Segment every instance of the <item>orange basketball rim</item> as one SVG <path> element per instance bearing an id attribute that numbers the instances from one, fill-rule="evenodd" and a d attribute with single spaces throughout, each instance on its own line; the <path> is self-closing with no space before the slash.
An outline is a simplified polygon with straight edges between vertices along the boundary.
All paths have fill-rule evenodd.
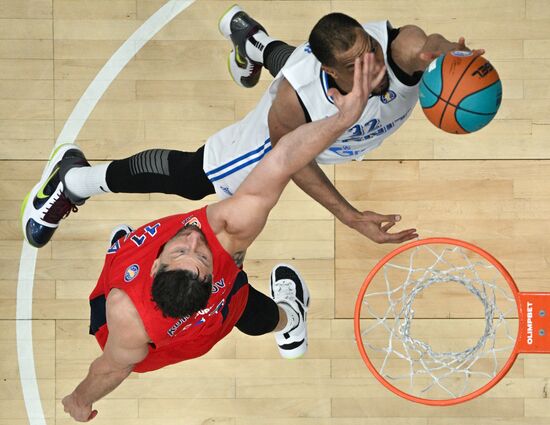
<path id="1" fill-rule="evenodd" d="M 384 386 L 403 398 L 428 405 L 443 406 L 458 404 L 479 396 L 495 386 L 508 372 L 520 353 L 550 353 L 550 293 L 538 292 L 519 292 L 513 279 L 503 265 L 489 253 L 470 243 L 448 238 L 430 238 L 411 242 L 396 249 L 380 260 L 365 279 L 355 304 L 354 325 L 356 341 L 362 357 L 368 368 Z M 433 319 L 429 316 L 443 304 L 456 305 L 453 301 L 468 296 L 467 302 L 462 301 L 464 312 L 435 312 L 441 317 Z M 437 291 L 447 296 L 436 302 L 430 301 L 427 291 Z M 481 308 L 479 317 L 467 317 L 469 311 L 478 304 Z M 479 334 L 471 335 L 477 326 Z M 426 338 L 429 332 L 433 339 Z M 459 331 L 460 337 L 453 337 Z"/>

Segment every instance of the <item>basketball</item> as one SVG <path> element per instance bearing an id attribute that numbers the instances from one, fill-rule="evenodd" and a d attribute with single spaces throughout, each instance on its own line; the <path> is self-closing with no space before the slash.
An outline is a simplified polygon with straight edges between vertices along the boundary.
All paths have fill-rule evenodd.
<path id="1" fill-rule="evenodd" d="M 455 134 L 464 134 L 474 132 L 486 126 L 495 116 L 500 106 L 502 95 L 502 85 L 496 69 L 483 56 L 474 56 L 470 51 L 452 51 L 435 59 L 428 67 L 422 76 L 419 93 L 420 103 L 425 114 L 429 121 L 437 127 L 447 132 Z"/>

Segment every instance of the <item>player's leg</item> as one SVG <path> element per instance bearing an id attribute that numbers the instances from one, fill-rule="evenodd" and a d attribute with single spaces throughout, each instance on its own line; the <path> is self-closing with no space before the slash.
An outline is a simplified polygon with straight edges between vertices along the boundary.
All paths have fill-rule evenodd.
<path id="1" fill-rule="evenodd" d="M 291 54 L 293 53 L 296 47 L 279 40 L 277 40 L 267 45 L 263 51 L 263 65 L 270 73 L 274 77 L 276 76 L 286 63 Z"/>
<path id="2" fill-rule="evenodd" d="M 70 195 L 72 199 L 84 199 L 103 193 L 156 193 L 175 194 L 188 199 L 197 200 L 214 193 L 214 188 L 208 179 L 203 169 L 204 147 L 201 147 L 194 153 L 162 149 L 152 149 L 140 152 L 127 158 L 89 167 L 73 167 L 65 172 L 62 179 L 66 190 Z"/>
<path id="3" fill-rule="evenodd" d="M 124 159 L 91 167 L 79 147 L 71 143 L 60 146 L 52 155 L 40 180 L 26 197 L 22 206 L 22 227 L 26 238 L 34 247 L 42 247 L 51 239 L 61 220 L 72 211 L 77 212 L 76 206 L 82 205 L 90 196 L 108 192 L 147 193 L 156 192 L 179 195 L 189 199 L 200 199 L 215 192 L 203 169 L 203 147 L 194 153 L 157 149 L 145 151 Z"/>
<path id="4" fill-rule="evenodd" d="M 198 200 L 208 195 L 215 193 L 214 187 L 203 170 L 204 146 L 193 153 L 161 149 L 153 149 L 144 151 L 124 159 L 111 162 L 105 171 L 104 177 L 109 191 L 117 193 L 155 193 L 176 194 L 187 199 Z M 67 189 L 71 191 L 83 189 L 81 196 L 87 195 L 85 186 L 80 186 L 79 182 L 85 180 L 79 177 L 81 170 L 76 169 L 73 176 L 67 174 Z"/>
<path id="5" fill-rule="evenodd" d="M 280 312 L 276 303 L 269 297 L 258 291 L 249 284 L 249 291 L 247 303 L 241 316 L 235 326 L 242 332 L 248 335 L 255 336 L 263 335 L 274 331 L 278 328 L 281 321 L 286 319 L 284 312 Z"/>
<path id="6" fill-rule="evenodd" d="M 290 266 L 280 264 L 273 269 L 271 277 L 271 298 L 250 287 L 249 296 L 246 307 L 236 326 L 241 332 L 255 336 L 273 332 L 282 357 L 287 358 L 296 358 L 302 356 L 307 350 L 308 343 L 307 336 L 307 313 L 309 302 L 309 294 L 306 284 L 295 269 Z"/>
<path id="7" fill-rule="evenodd" d="M 222 16 L 219 23 L 219 29 L 224 36 L 232 41 L 234 48 L 230 53 L 228 63 L 230 72 L 236 83 L 244 87 L 253 87 L 259 81 L 262 65 L 268 69 L 272 76 L 276 76 L 287 60 L 295 49 L 295 47 L 270 37 L 262 25 L 253 19 L 236 4 Z"/>

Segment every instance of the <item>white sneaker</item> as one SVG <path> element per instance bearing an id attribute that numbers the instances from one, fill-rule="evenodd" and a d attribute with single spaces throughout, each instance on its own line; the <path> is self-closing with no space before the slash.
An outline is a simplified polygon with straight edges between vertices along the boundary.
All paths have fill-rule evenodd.
<path id="1" fill-rule="evenodd" d="M 275 333 L 275 338 L 279 348 L 282 358 L 292 359 L 300 357 L 306 353 L 308 345 L 307 332 L 307 314 L 310 298 L 307 286 L 302 278 L 296 269 L 289 265 L 284 264 L 280 264 L 274 267 L 271 276 L 271 296 L 276 303 L 285 307 L 290 308 L 295 312 L 298 318 L 297 323 L 290 323 L 290 330 L 285 330 Z"/>
<path id="2" fill-rule="evenodd" d="M 21 222 L 24 235 L 27 241 L 33 246 L 39 248 L 47 244 L 58 227 L 61 220 L 68 216 L 70 212 L 77 212 L 80 205 L 84 204 L 87 198 L 76 197 L 65 188 L 64 177 L 71 168 L 90 166 L 79 146 L 72 144 L 61 144 L 52 154 L 43 172 L 41 179 L 26 196 L 21 207 Z"/>
<path id="3" fill-rule="evenodd" d="M 118 240 L 126 236 L 131 233 L 134 229 L 133 229 L 129 226 L 125 224 L 121 224 L 114 227 L 109 238 L 111 246 L 115 244 Z"/>
<path id="4" fill-rule="evenodd" d="M 246 58 L 244 58 L 242 64 L 238 64 L 236 58 L 235 50 L 231 50 L 228 56 L 228 70 L 235 83 L 242 87 L 247 88 L 252 87 L 257 84 L 262 67 L 252 62 Z M 255 81 L 253 85 L 251 85 L 250 81 Z"/>
<path id="5" fill-rule="evenodd" d="M 250 59 L 246 52 L 246 42 L 255 34 L 259 31 L 267 32 L 264 27 L 252 18 L 238 5 L 234 5 L 219 19 L 219 29 L 223 36 L 232 42 L 233 46 L 233 50 L 229 57 L 230 64 L 229 69 L 234 81 L 242 87 L 250 88 L 255 86 L 258 82 L 260 77 L 263 65 Z M 241 68 L 245 73 L 235 72 L 236 68 Z"/>

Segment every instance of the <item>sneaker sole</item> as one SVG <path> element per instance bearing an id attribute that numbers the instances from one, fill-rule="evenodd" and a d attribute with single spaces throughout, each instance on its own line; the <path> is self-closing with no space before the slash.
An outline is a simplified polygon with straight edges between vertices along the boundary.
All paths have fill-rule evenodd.
<path id="1" fill-rule="evenodd" d="M 57 155 L 61 153 L 60 158 L 69 150 L 75 148 L 80 149 L 76 144 L 63 144 L 56 148 L 51 155 L 39 181 L 26 195 L 21 206 L 20 219 L 21 229 L 25 240 L 32 245 L 28 240 L 26 236 L 25 231 L 30 215 L 27 211 L 27 207 L 30 200 L 34 199 L 44 182 L 44 179 L 48 177 L 57 163 L 58 161 L 53 160 Z M 49 226 L 46 224 L 43 225 L 54 228 L 58 226 Z"/>
<path id="2" fill-rule="evenodd" d="M 306 327 L 305 346 L 300 346 L 295 348 L 291 350 L 281 350 L 278 346 L 280 354 L 284 358 L 290 360 L 294 360 L 302 357 L 306 353 L 308 349 L 308 345 L 307 326 Z M 275 266 L 271 274 L 271 281 L 274 281 L 275 269 L 281 266 L 286 267 L 294 271 L 303 284 L 304 294 L 306 309 L 306 315 L 310 304 L 310 297 L 309 290 L 305 281 L 299 272 L 295 268 L 288 264 L 280 263 Z"/>
<path id="3" fill-rule="evenodd" d="M 275 269 L 282 266 L 291 269 L 298 277 L 303 283 L 304 292 L 304 296 L 306 300 L 305 304 L 308 309 L 309 307 L 310 299 L 310 295 L 309 290 L 305 281 L 301 275 L 298 270 L 297 270 L 292 266 L 288 264 L 282 263 L 275 265 L 271 274 L 271 281 L 275 281 Z"/>
<path id="4" fill-rule="evenodd" d="M 291 360 L 295 360 L 300 358 L 307 353 L 308 348 L 307 337 L 306 338 L 306 342 L 304 343 L 305 347 L 304 346 L 300 346 L 291 350 L 284 350 L 284 351 L 279 348 L 279 351 L 281 355 L 284 359 Z"/>
<path id="5" fill-rule="evenodd" d="M 220 32 L 226 39 L 230 40 L 231 31 L 230 26 L 231 20 L 234 15 L 239 12 L 244 11 L 241 7 L 234 3 L 222 16 L 218 22 L 218 27 Z"/>
<path id="6" fill-rule="evenodd" d="M 279 353 L 281 353 L 281 357 L 286 360 L 296 360 L 304 356 L 307 352 L 307 342 L 306 344 L 306 348 L 302 350 L 302 346 L 294 349 L 295 350 L 285 351 L 285 357 L 279 348 Z"/>

